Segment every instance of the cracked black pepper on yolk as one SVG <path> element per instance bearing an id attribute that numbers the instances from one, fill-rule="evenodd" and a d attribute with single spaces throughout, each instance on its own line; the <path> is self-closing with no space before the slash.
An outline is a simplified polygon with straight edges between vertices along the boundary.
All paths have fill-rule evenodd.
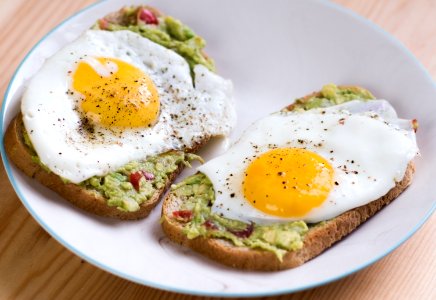
<path id="1" fill-rule="evenodd" d="M 117 59 L 100 57 L 95 59 L 100 65 L 96 68 L 92 66 L 86 61 L 80 61 L 73 75 L 73 88 L 80 93 L 83 99 L 80 106 L 81 110 L 85 117 L 93 123 L 101 125 L 105 127 L 132 127 L 130 128 L 152 126 L 157 120 L 159 114 L 160 104 L 157 90 L 153 82 L 144 72 L 132 65 Z M 108 71 L 108 64 L 115 68 L 115 70 L 103 75 L 98 72 L 98 68 Z"/>
<path id="2" fill-rule="evenodd" d="M 314 208 L 320 206 L 327 198 L 334 184 L 333 178 L 334 172 L 332 167 L 329 162 L 314 152 L 305 149 L 295 148 L 278 148 L 267 152 L 258 157 L 247 167 L 243 184 L 243 190 L 245 198 L 256 208 L 268 214 L 280 217 L 299 217 L 304 215 Z"/>

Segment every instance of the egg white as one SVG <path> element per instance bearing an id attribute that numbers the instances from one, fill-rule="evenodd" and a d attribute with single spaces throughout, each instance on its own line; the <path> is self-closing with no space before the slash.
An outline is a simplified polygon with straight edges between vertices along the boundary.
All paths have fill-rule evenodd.
<path id="1" fill-rule="evenodd" d="M 21 109 L 26 130 L 33 145 L 42 163 L 52 171 L 65 179 L 77 183 L 96 175 L 103 175 L 120 167 L 133 160 L 138 160 L 170 150 L 181 150 L 192 147 L 205 136 L 227 135 L 235 123 L 235 111 L 233 106 L 231 82 L 222 78 L 200 65 L 194 66 L 195 84 L 193 82 L 187 62 L 176 53 L 130 31 L 118 31 L 114 32 L 90 30 L 45 61 L 42 67 L 30 81 L 22 99 Z M 120 59 L 140 69 L 151 78 L 157 88 L 159 94 L 161 109 L 158 121 L 152 128 L 132 128 L 117 131 L 109 128 L 98 128 L 102 135 L 96 139 L 90 139 L 80 132 L 80 116 L 74 109 L 74 102 L 76 95 L 71 95 L 72 79 L 71 75 L 80 60 L 85 60 L 91 57 L 107 57 Z"/>
<path id="2" fill-rule="evenodd" d="M 211 211 L 230 219 L 263 224 L 301 220 L 312 223 L 330 219 L 348 210 L 368 203 L 384 195 L 402 179 L 409 162 L 418 152 L 415 136 L 409 121 L 396 119 L 396 113 L 385 100 L 368 102 L 356 101 L 340 106 L 324 109 L 317 109 L 304 112 L 286 112 L 276 113 L 257 121 L 247 129 L 241 138 L 224 154 L 199 167 L 199 171 L 207 175 L 213 185 L 216 197 Z M 245 170 L 255 158 L 271 149 L 282 147 L 304 148 L 313 151 L 329 161 L 334 170 L 334 181 L 338 183 L 333 188 L 328 197 L 322 205 L 313 209 L 306 215 L 300 218 L 281 218 L 263 213 L 251 205 L 244 197 L 242 186 Z"/>

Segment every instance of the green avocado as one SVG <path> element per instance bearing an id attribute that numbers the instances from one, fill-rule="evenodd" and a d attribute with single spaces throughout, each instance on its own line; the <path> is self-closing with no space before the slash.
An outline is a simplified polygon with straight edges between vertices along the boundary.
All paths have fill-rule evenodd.
<path id="1" fill-rule="evenodd" d="M 191 161 L 196 160 L 202 160 L 199 156 L 178 151 L 173 151 L 162 154 L 148 157 L 145 161 L 133 161 L 115 171 L 104 176 L 95 176 L 80 183 L 81 185 L 90 190 L 94 190 L 106 197 L 108 206 L 114 206 L 123 211 L 133 212 L 139 210 L 141 204 L 147 201 L 154 195 L 155 191 L 164 187 L 169 175 L 170 175 L 182 164 L 189 166 Z M 138 174 L 138 182 L 135 188 L 135 184 L 131 178 L 131 174 Z"/>
<path id="2" fill-rule="evenodd" d="M 141 22 L 137 16 L 140 7 L 125 8 L 119 12 L 121 15 L 116 19 L 111 21 L 103 27 L 99 21 L 92 27 L 95 29 L 101 29 L 110 31 L 125 30 L 129 30 L 135 32 L 148 39 L 162 46 L 174 51 L 186 59 L 192 71 L 195 65 L 199 64 L 203 65 L 213 72 L 215 68 L 213 60 L 203 54 L 203 49 L 206 45 L 205 40 L 196 34 L 187 26 L 178 20 L 170 16 L 161 16 L 157 17 L 158 24 L 148 24 Z"/>
<path id="3" fill-rule="evenodd" d="M 175 212 L 174 217 L 185 223 L 184 232 L 190 240 L 200 236 L 225 239 L 232 242 L 236 246 L 242 246 L 270 251 L 275 254 L 281 262 L 287 251 L 294 251 L 303 248 L 304 237 L 310 228 L 323 223 L 307 224 L 303 221 L 299 221 L 267 225 L 247 224 L 240 221 L 225 218 L 211 212 L 211 207 L 215 199 L 215 192 L 212 183 L 205 174 L 198 173 L 171 187 L 173 195 L 184 200 L 179 211 Z M 350 100 L 369 100 L 374 98 L 370 92 L 362 88 L 355 87 L 349 88 L 338 87 L 332 83 L 323 87 L 321 92 L 311 97 L 297 99 L 294 105 L 293 110 L 305 110 L 336 105 Z"/>
<path id="4" fill-rule="evenodd" d="M 367 90 L 363 88 L 357 87 L 339 87 L 334 84 L 326 84 L 321 90 L 318 94 L 308 98 L 300 98 L 296 99 L 293 105 L 293 110 L 307 110 L 341 104 L 348 101 L 355 100 L 363 100 L 363 101 L 375 99 L 373 95 Z"/>

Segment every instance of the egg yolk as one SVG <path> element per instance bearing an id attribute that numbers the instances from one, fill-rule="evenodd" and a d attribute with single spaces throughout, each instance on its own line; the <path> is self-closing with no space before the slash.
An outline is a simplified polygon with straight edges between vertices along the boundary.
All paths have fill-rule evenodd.
<path id="1" fill-rule="evenodd" d="M 327 198 L 334 184 L 333 179 L 334 172 L 332 166 L 324 158 L 313 152 L 305 149 L 293 148 L 278 148 L 267 152 L 261 155 L 251 162 L 245 171 L 245 177 L 243 183 L 243 190 L 245 198 L 257 209 L 267 214 L 280 217 L 301 217 L 305 215 L 314 208 L 320 206 Z"/>
<path id="2" fill-rule="evenodd" d="M 132 65 L 118 59 L 98 57 L 80 61 L 73 75 L 73 89 L 81 94 L 83 98 L 80 107 L 86 118 L 95 123 L 108 127 L 150 127 L 156 122 L 159 114 L 160 104 L 157 90 L 153 82 L 144 72 Z"/>

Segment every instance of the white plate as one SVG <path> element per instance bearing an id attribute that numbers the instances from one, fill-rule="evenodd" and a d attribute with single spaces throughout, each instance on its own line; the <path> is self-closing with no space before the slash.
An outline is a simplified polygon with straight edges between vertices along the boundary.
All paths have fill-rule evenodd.
<path id="1" fill-rule="evenodd" d="M 325 83 L 352 84 L 364 86 L 380 97 L 390 100 L 403 118 L 418 118 L 420 125 L 417 139 L 423 156 L 417 159 L 417 173 L 413 185 L 394 202 L 344 240 L 317 258 L 296 269 L 274 273 L 246 272 L 230 269 L 168 242 L 159 225 L 160 207 L 156 208 L 147 219 L 133 222 L 121 222 L 92 216 L 73 207 L 52 192 L 16 170 L 6 157 L 3 145 L 1 149 L 5 167 L 12 184 L 23 203 L 35 219 L 55 238 L 66 247 L 91 263 L 114 274 L 144 285 L 184 293 L 218 296 L 255 296 L 288 293 L 324 284 L 348 275 L 373 263 L 397 247 L 412 235 L 435 210 L 435 193 L 434 171 L 436 167 L 436 125 L 434 115 L 436 111 L 436 87 L 427 73 L 409 51 L 398 42 L 379 28 L 351 12 L 327 2 L 315 1 L 236 1 L 200 0 L 116 1 L 98 2 L 63 22 L 38 43 L 25 58 L 12 79 L 4 99 L 1 124 L 2 134 L 12 118 L 18 111 L 20 98 L 26 81 L 40 66 L 45 59 L 88 27 L 99 17 L 127 3 L 146 2 L 171 15 L 176 16 L 191 26 L 208 41 L 207 52 L 215 59 L 220 75 L 233 79 L 240 121 L 230 140 L 235 139 L 247 125 L 258 118 L 283 107 L 297 97 L 318 89 Z M 221 151 L 219 142 L 202 152 L 207 159 Z"/>

